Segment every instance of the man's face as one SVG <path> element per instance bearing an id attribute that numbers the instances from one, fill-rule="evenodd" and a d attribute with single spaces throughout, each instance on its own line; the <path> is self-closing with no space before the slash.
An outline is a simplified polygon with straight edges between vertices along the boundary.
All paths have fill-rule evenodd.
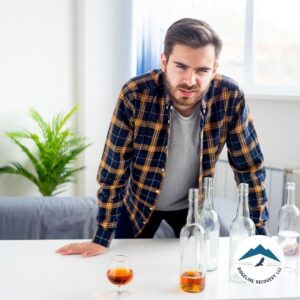
<path id="1" fill-rule="evenodd" d="M 161 56 L 161 68 L 164 73 L 164 81 L 167 91 L 173 99 L 175 108 L 187 115 L 191 114 L 195 106 L 207 92 L 209 85 L 215 74 L 217 69 L 217 64 L 215 61 L 215 53 L 213 45 L 207 45 L 207 46 L 195 49 L 184 45 L 177 44 L 174 47 L 168 61 L 163 53 Z"/>

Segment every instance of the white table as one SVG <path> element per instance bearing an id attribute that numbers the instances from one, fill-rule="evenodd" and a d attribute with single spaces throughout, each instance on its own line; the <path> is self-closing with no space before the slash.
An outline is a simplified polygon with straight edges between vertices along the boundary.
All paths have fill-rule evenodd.
<path id="1" fill-rule="evenodd" d="M 82 258 L 78 256 L 61 256 L 55 253 L 55 249 L 67 243 L 75 241 L 57 240 L 5 241 L 0 241 L 0 299 L 7 300 L 86 300 L 90 299 L 95 300 L 108 299 L 108 294 L 114 287 L 107 281 L 106 274 L 110 257 L 114 254 L 127 254 L 131 260 L 131 264 L 135 274 L 132 282 L 125 288 L 131 292 L 131 300 L 189 299 L 300 299 L 300 272 L 294 273 L 284 272 L 279 279 L 274 281 L 267 285 L 257 287 L 246 284 L 233 284 L 228 281 L 228 238 L 221 238 L 220 247 L 220 265 L 218 271 L 207 273 L 206 288 L 201 294 L 192 294 L 181 292 L 179 288 L 179 240 L 173 239 L 133 240 L 114 240 L 109 251 L 103 255 L 90 258 Z"/>

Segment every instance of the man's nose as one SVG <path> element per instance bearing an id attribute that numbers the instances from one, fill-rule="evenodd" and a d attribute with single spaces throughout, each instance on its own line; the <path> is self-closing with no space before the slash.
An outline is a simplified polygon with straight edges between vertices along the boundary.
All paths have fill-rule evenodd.
<path id="1" fill-rule="evenodd" d="M 194 71 L 190 70 L 188 70 L 185 75 L 185 82 L 188 86 L 192 86 L 196 84 L 196 75 Z"/>

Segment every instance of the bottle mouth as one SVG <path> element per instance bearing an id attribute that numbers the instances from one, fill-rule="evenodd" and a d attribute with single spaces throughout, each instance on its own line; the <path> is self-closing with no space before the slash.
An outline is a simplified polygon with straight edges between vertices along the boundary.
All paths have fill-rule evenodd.
<path id="1" fill-rule="evenodd" d="M 287 182 L 286 185 L 286 189 L 295 190 L 296 185 L 295 182 Z"/>
<path id="2" fill-rule="evenodd" d="M 192 201 L 196 199 L 198 199 L 199 191 L 199 189 L 195 188 L 190 188 L 189 191 L 189 200 Z"/>
<path id="3" fill-rule="evenodd" d="M 239 194 L 244 195 L 245 195 L 245 196 L 249 194 L 249 184 L 245 183 L 240 183 L 239 186 Z"/>
<path id="4" fill-rule="evenodd" d="M 213 178 L 211 177 L 205 177 L 204 180 L 204 188 L 206 188 L 208 190 L 212 190 L 213 188 Z"/>

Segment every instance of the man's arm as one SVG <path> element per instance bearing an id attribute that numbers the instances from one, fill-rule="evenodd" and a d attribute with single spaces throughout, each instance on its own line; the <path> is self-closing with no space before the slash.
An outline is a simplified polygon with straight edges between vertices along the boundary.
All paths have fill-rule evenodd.
<path id="1" fill-rule="evenodd" d="M 91 256 L 104 253 L 108 248 L 119 217 L 119 210 L 123 204 L 123 198 L 127 180 L 129 176 L 129 169 L 131 161 L 131 157 L 132 149 L 134 108 L 126 98 L 122 90 L 119 97 L 111 122 L 97 176 L 97 180 L 100 186 L 97 194 L 98 198 L 99 211 L 97 219 L 98 223 L 98 228 L 95 234 L 92 242 L 76 243 L 67 245 L 58 249 L 56 252 L 62 255 L 77 254 L 84 256 Z"/>
<path id="2" fill-rule="evenodd" d="M 124 194 L 127 181 L 130 171 L 130 167 L 132 155 L 133 139 L 134 108 L 124 95 L 122 90 L 120 94 L 118 102 L 113 115 L 105 145 L 103 154 L 97 176 L 97 180 L 99 184 L 98 199 L 99 211 L 97 219 L 98 223 L 98 228 L 93 239 L 94 243 L 99 244 L 103 246 L 108 247 L 111 241 L 113 233 L 116 227 L 118 221 L 120 208 L 122 207 Z"/>
<path id="3" fill-rule="evenodd" d="M 263 163 L 264 160 L 257 137 L 251 114 L 245 102 L 243 94 L 239 94 L 236 100 L 233 117 L 232 118 L 227 138 L 228 158 L 235 175 L 235 179 L 237 183 L 249 183 L 249 203 L 250 215 L 256 226 L 256 234 L 260 234 L 264 235 L 267 234 L 265 224 L 268 219 L 268 212 L 266 206 L 267 198 L 264 186 L 263 184 L 265 179 L 265 169 Z"/>

